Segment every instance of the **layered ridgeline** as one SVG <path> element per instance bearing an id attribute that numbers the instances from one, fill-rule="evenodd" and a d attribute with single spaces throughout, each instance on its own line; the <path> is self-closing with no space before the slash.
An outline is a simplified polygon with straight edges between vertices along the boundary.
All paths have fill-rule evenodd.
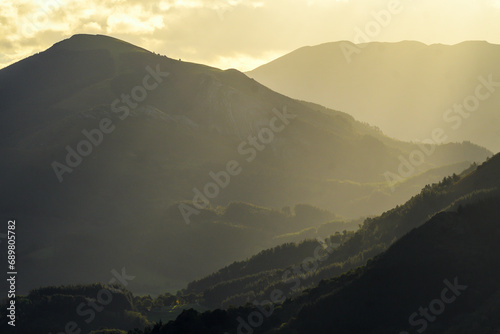
<path id="1" fill-rule="evenodd" d="M 500 273 L 497 253 L 499 249 L 500 182 L 497 176 L 500 171 L 500 154 L 482 165 L 460 176 L 450 176 L 438 184 L 430 185 L 410 201 L 376 218 L 367 220 L 358 232 L 336 234 L 323 243 L 311 240 L 296 244 L 286 244 L 262 252 L 246 261 L 235 263 L 203 279 L 194 282 L 175 296 L 165 293 L 156 298 L 133 296 L 122 288 L 98 285 L 35 289 L 28 296 L 19 298 L 18 312 L 22 315 L 20 333 L 29 333 L 33 327 L 41 331 L 54 331 L 70 320 L 75 320 L 74 327 L 89 330 L 101 328 L 137 329 L 135 334 L 172 333 L 375 333 L 498 333 L 500 326 L 497 314 L 500 310 L 498 283 Z M 113 291 L 114 299 L 95 320 L 86 323 L 92 313 L 88 304 L 102 290 Z M 221 302 L 225 309 L 200 312 L 190 309 L 205 310 L 216 307 Z M 65 310 L 52 315 L 50 310 Z M 69 311 L 79 309 L 77 316 Z M 0 326 L 6 326 L 6 319 Z"/>
<path id="2" fill-rule="evenodd" d="M 470 140 L 496 152 L 500 151 L 498 106 L 500 105 L 500 45 L 472 41 L 450 46 L 441 44 L 431 45 L 408 41 L 396 43 L 379 43 L 353 44 L 349 42 L 337 42 L 302 48 L 249 72 L 249 76 L 278 92 L 301 99 L 314 102 L 349 113 L 358 119 L 379 126 L 386 134 L 400 139 L 409 140 L 430 138 L 432 129 L 442 128 L 450 141 Z"/>
<path id="3" fill-rule="evenodd" d="M 413 229 L 422 225 L 431 217 L 444 210 L 453 210 L 466 203 L 490 196 L 500 187 L 500 181 L 495 176 L 500 170 L 500 156 L 497 155 L 475 170 L 471 169 L 462 174 L 447 177 L 437 184 L 427 186 L 416 196 L 406 203 L 391 210 L 378 217 L 366 219 L 360 229 L 356 232 L 331 234 L 324 244 L 314 239 L 295 245 L 284 245 L 261 253 L 245 261 L 237 262 L 199 280 L 193 281 L 180 294 L 209 308 L 224 308 L 243 305 L 256 299 L 265 299 L 274 289 L 289 290 L 289 298 L 306 288 L 315 287 L 321 280 L 339 275 L 364 264 L 369 259 L 387 249 L 390 245 Z M 314 263 L 308 261 L 316 255 L 318 245 L 326 248 L 329 255 Z M 295 286 L 296 282 L 290 273 L 301 273 L 305 275 L 300 280 L 300 285 L 294 291 L 290 291 L 290 286 Z M 311 237 L 307 230 L 298 236 Z M 313 270 L 306 271 L 302 268 L 313 268 Z M 322 225 L 326 228 L 333 223 Z"/>
<path id="4" fill-rule="evenodd" d="M 284 271 L 285 280 L 257 296 L 244 307 L 200 313 L 194 310 L 185 311 L 174 321 L 148 328 L 141 333 L 149 334 L 158 333 L 347 333 L 353 334 L 370 333 L 483 333 L 496 334 L 500 329 L 498 314 L 500 310 L 499 296 L 500 262 L 498 257 L 500 234 L 498 219 L 500 215 L 500 191 L 498 177 L 500 170 L 500 154 L 474 171 L 460 177 L 451 177 L 436 185 L 427 187 L 411 201 L 375 219 L 365 222 L 364 227 L 335 251 L 318 252 L 318 262 L 341 257 L 347 250 L 360 245 L 378 244 L 384 247 L 390 238 L 397 238 L 402 231 L 409 231 L 380 255 L 368 260 L 371 255 L 366 253 L 367 264 L 342 275 L 331 275 L 316 286 L 298 293 L 320 269 L 306 261 Z M 421 225 L 414 223 L 438 206 L 446 208 Z M 303 259 L 314 258 L 313 245 Z M 270 253 L 260 265 L 275 261 Z M 227 276 L 229 268 L 214 275 Z M 267 274 L 270 280 L 279 269 Z M 256 284 L 249 280 L 243 287 Z M 245 266 L 239 265 L 241 271 L 245 271 Z M 246 265 L 255 267 L 250 261 Z"/>
<path id="5" fill-rule="evenodd" d="M 242 260 L 262 250 L 282 243 L 283 237 L 327 222 L 379 213 L 407 200 L 422 187 L 454 172 L 458 173 L 475 161 L 480 162 L 492 153 L 473 144 L 420 145 L 393 140 L 346 114 L 289 98 L 274 92 L 236 70 L 222 70 L 171 59 L 106 36 L 76 35 L 40 53 L 0 70 L 1 187 L 0 212 L 4 219 L 16 218 L 19 233 L 18 258 L 24 273 L 17 286 L 21 291 L 42 285 L 108 281 L 110 270 L 123 268 L 137 278 L 129 285 L 133 291 L 154 293 L 168 289 L 175 290 L 236 260 Z M 436 132 L 433 139 L 438 143 L 443 134 Z"/>

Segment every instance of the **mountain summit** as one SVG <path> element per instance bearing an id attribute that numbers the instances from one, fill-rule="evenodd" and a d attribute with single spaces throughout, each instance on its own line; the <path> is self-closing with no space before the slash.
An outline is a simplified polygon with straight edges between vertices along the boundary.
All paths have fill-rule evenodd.
<path id="1" fill-rule="evenodd" d="M 86 51 L 90 50 L 103 49 L 115 52 L 149 52 L 149 51 L 126 42 L 109 36 L 103 35 L 77 34 L 55 44 L 48 50 L 53 49 L 57 50 L 59 49 L 77 51 Z"/>

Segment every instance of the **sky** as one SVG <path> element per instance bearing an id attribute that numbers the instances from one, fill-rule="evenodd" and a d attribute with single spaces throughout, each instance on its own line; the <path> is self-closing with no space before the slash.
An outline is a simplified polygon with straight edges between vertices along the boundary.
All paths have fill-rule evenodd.
<path id="1" fill-rule="evenodd" d="M 500 0 L 84 0 L 0 0 L 0 69 L 28 56 L 45 50 L 57 42 L 78 33 L 101 34 L 112 36 L 172 58 L 206 64 L 224 69 L 231 68 L 247 71 L 303 46 L 343 40 L 357 41 L 378 41 L 397 42 L 403 40 L 415 40 L 428 44 L 438 43 L 454 44 L 467 40 L 485 40 L 491 43 L 500 44 Z M 360 31 L 365 35 L 364 39 L 360 38 Z"/>

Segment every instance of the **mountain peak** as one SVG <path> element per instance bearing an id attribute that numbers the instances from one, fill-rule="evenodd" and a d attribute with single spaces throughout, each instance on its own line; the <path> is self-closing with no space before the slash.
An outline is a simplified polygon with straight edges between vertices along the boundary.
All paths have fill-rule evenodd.
<path id="1" fill-rule="evenodd" d="M 79 34 L 75 34 L 69 38 L 61 41 L 53 45 L 51 49 L 62 50 L 60 49 L 77 51 L 86 50 L 105 49 L 111 51 L 122 53 L 123 52 L 150 52 L 147 50 L 139 47 L 119 39 L 105 35 Z"/>

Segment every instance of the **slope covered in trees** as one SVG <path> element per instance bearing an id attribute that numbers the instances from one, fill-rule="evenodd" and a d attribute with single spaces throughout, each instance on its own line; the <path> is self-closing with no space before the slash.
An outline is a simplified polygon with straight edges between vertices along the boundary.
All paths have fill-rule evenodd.
<path id="1" fill-rule="evenodd" d="M 147 328 L 143 333 L 151 334 L 180 333 L 347 333 L 353 334 L 378 333 L 475 333 L 496 334 L 500 329 L 498 296 L 500 292 L 497 282 L 500 278 L 499 261 L 498 257 L 500 232 L 498 225 L 500 193 L 496 193 L 487 198 L 465 205 L 455 212 L 444 212 L 435 216 L 422 226 L 412 231 L 393 245 L 385 252 L 364 266 L 338 277 L 322 281 L 317 287 L 303 292 L 300 296 L 285 301 L 280 305 L 249 306 L 201 313 L 192 310 L 186 311 L 174 321 L 158 326 Z"/>
<path id="2" fill-rule="evenodd" d="M 212 308 L 222 304 L 225 308 L 201 313 L 193 309 L 183 311 L 175 320 L 148 325 L 144 330 L 139 326 L 132 333 L 235 333 L 243 331 L 257 333 L 383 333 L 390 332 L 411 333 L 425 330 L 430 333 L 467 333 L 476 332 L 496 334 L 500 327 L 497 315 L 500 310 L 498 284 L 500 273 L 498 260 L 499 244 L 500 191 L 498 175 L 500 168 L 500 155 L 496 155 L 480 166 L 461 175 L 453 175 L 436 184 L 424 188 L 421 193 L 408 202 L 376 218 L 367 219 L 359 231 L 331 236 L 325 245 L 319 240 L 306 241 L 299 244 L 287 244 L 262 252 L 246 261 L 235 263 L 203 279 L 193 282 L 175 296 L 164 294 L 154 299 L 146 297 L 134 297 L 122 289 L 116 290 L 118 307 L 111 307 L 112 315 L 104 316 L 102 327 L 131 329 L 133 325 L 147 323 L 139 313 L 148 314 L 153 307 L 166 307 L 171 310 L 179 303 L 194 305 L 198 309 L 203 309 L 203 304 Z M 26 316 L 26 324 L 36 326 L 44 319 L 43 327 L 55 323 L 31 306 L 41 301 L 52 308 L 61 309 L 92 297 L 101 286 L 36 289 L 26 297 L 20 297 L 20 312 Z M 56 322 L 68 321 L 69 313 L 62 312 Z M 163 320 L 169 316 L 165 311 Z"/>
<path id="3" fill-rule="evenodd" d="M 290 292 L 291 296 L 303 289 L 314 286 L 322 280 L 339 275 L 364 264 L 371 258 L 384 251 L 397 240 L 415 228 L 419 227 L 437 213 L 447 210 L 455 210 L 460 206 L 489 197 L 499 189 L 500 181 L 496 176 L 500 168 L 500 154 L 482 165 L 467 170 L 461 175 L 453 175 L 445 178 L 439 183 L 427 186 L 416 196 L 406 203 L 387 212 L 378 217 L 366 219 L 360 229 L 355 232 L 344 234 L 338 233 L 326 239 L 327 245 L 335 245 L 323 261 L 316 261 L 317 268 L 309 272 L 299 269 L 302 274 L 300 289 Z M 256 256 L 247 261 L 236 263 L 205 278 L 191 283 L 182 293 L 195 296 L 190 297 L 211 308 L 218 307 L 238 306 L 266 296 L 276 288 L 285 290 L 290 277 L 284 275 L 288 271 L 304 265 L 303 261 L 314 254 L 314 248 L 318 246 L 319 241 L 311 241 L 298 248 L 299 254 L 291 256 L 279 248 L 263 253 L 267 256 Z M 275 268 L 265 267 L 268 263 L 276 263 Z"/>
<path id="4" fill-rule="evenodd" d="M 364 265 L 341 275 L 321 281 L 318 286 L 277 304 L 256 306 L 250 305 L 200 314 L 193 310 L 185 312 L 174 321 L 152 328 L 146 329 L 144 333 L 179 333 L 185 331 L 196 333 L 232 333 L 241 332 L 264 333 L 412 333 L 416 332 L 441 333 L 487 333 L 496 334 L 500 328 L 500 323 L 497 315 L 500 310 L 497 297 L 500 292 L 497 282 L 500 278 L 499 261 L 498 257 L 500 232 L 498 221 L 500 214 L 500 194 L 496 176 L 500 170 L 500 160 L 498 155 L 470 174 L 462 177 L 449 178 L 440 184 L 429 188 L 428 192 L 439 194 L 463 192 L 471 186 L 477 188 L 426 221 L 423 225 L 413 228 L 384 252 Z M 269 298 L 257 298 L 256 302 L 282 298 L 284 290 L 279 288 L 265 295 Z M 479 191 L 486 184 L 490 185 L 489 191 Z M 300 283 L 307 277 L 299 277 Z"/>

